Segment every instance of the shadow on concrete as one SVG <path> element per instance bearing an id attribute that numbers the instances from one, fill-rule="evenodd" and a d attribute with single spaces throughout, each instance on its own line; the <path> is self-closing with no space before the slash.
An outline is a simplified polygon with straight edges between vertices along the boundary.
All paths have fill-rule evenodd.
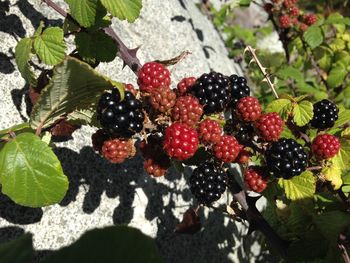
<path id="1" fill-rule="evenodd" d="M 0 217 L 1 217 L 12 223 L 16 224 L 20 224 L 22 225 L 35 223 L 40 221 L 42 217 L 43 213 L 42 209 L 40 208 L 33 208 L 25 207 L 18 205 L 11 200 L 10 198 L 3 194 L 0 194 Z"/>

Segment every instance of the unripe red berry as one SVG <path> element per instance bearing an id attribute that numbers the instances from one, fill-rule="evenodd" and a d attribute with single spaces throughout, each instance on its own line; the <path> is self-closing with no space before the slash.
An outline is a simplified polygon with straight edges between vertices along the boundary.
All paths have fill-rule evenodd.
<path id="1" fill-rule="evenodd" d="M 198 99 L 190 95 L 186 95 L 186 96 L 179 97 L 176 101 L 175 105 L 172 110 L 172 120 L 180 122 L 186 124 L 190 127 L 194 127 L 197 126 L 203 113 L 203 106 L 200 104 Z"/>
<path id="2" fill-rule="evenodd" d="M 261 114 L 261 106 L 257 98 L 249 96 L 247 97 L 241 98 L 238 102 L 236 106 L 236 111 L 241 120 L 248 122 L 250 122 L 255 121 L 259 119 Z"/>
<path id="3" fill-rule="evenodd" d="M 333 157 L 338 154 L 338 153 L 340 149 L 340 142 L 338 138 L 332 135 L 328 134 L 323 134 L 319 135 L 313 140 L 312 145 L 312 150 L 316 157 L 320 159 L 328 159 Z"/>
<path id="4" fill-rule="evenodd" d="M 177 91 L 179 95 L 183 95 L 190 90 L 191 87 L 195 84 L 196 80 L 196 78 L 194 77 L 186 77 L 188 78 L 184 78 L 178 83 L 177 87 Z"/>
<path id="5" fill-rule="evenodd" d="M 113 163 L 121 163 L 125 161 L 127 159 L 134 156 L 136 152 L 134 145 L 132 140 L 114 139 L 110 140 L 105 141 L 102 147 L 102 155 L 108 160 Z"/>
<path id="6" fill-rule="evenodd" d="M 240 151 L 242 150 L 243 146 L 239 144 L 235 137 L 227 135 L 223 135 L 220 140 L 219 142 L 214 145 L 213 150 L 215 157 L 219 160 L 226 163 L 230 163 L 234 161 L 237 157 Z"/>
<path id="7" fill-rule="evenodd" d="M 149 62 L 143 65 L 143 66 L 138 73 L 138 84 L 142 92 L 147 92 L 149 93 L 155 89 L 159 88 L 160 87 L 169 87 L 171 83 L 170 78 L 170 73 L 168 69 L 163 65 L 159 63 L 155 62 Z"/>
<path id="8" fill-rule="evenodd" d="M 262 167 L 254 166 L 250 166 L 244 173 L 244 179 L 246 187 L 250 190 L 260 193 L 264 191 L 266 189 L 267 185 L 268 179 L 264 170 Z"/>
<path id="9" fill-rule="evenodd" d="M 222 129 L 220 125 L 217 121 L 209 119 L 206 119 L 200 123 L 197 129 L 199 136 L 201 142 L 205 144 L 214 144 L 219 142 L 221 138 L 222 130 Z"/>
<path id="10" fill-rule="evenodd" d="M 279 18 L 279 23 L 282 29 L 283 28 L 289 28 L 291 25 L 291 20 L 289 16 L 287 15 L 281 15 Z"/>
<path id="11" fill-rule="evenodd" d="M 282 132 L 284 123 L 280 116 L 275 112 L 264 114 L 255 122 L 255 126 L 259 133 L 262 138 L 267 141 L 275 141 L 279 139 Z"/>

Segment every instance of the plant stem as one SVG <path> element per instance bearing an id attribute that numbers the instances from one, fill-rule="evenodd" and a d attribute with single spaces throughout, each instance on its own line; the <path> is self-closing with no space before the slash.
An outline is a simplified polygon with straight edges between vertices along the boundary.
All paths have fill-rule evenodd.
<path id="1" fill-rule="evenodd" d="M 136 55 L 137 49 L 129 49 L 118 36 L 112 28 L 111 26 L 104 28 L 105 33 L 112 37 L 116 44 L 118 48 L 118 56 L 123 60 L 124 64 L 125 65 L 129 66 L 129 67 L 136 75 L 141 66 L 141 64 L 139 60 Z M 64 10 L 51 0 L 41 0 L 46 4 L 64 17 L 65 17 L 71 21 L 82 29 L 84 28 L 70 15 Z"/>
<path id="2" fill-rule="evenodd" d="M 342 244 L 338 244 L 338 248 L 339 248 L 343 259 L 345 263 L 350 263 L 350 258 L 344 245 Z"/>
<path id="3" fill-rule="evenodd" d="M 264 76 L 264 80 L 267 82 L 273 93 L 276 99 L 278 99 L 279 98 L 278 93 L 277 93 L 273 83 L 271 81 L 267 72 L 266 68 L 262 65 L 255 52 L 255 48 L 254 50 L 251 46 L 247 46 L 244 52 L 249 51 L 253 57 L 254 62 L 255 61 L 259 68 L 261 72 Z"/>
<path id="4" fill-rule="evenodd" d="M 315 171 L 320 170 L 324 167 L 320 166 L 315 166 L 311 167 L 307 167 L 306 170 L 311 171 Z"/>
<path id="5" fill-rule="evenodd" d="M 262 232 L 268 240 L 273 248 L 285 259 L 287 255 L 287 251 L 289 243 L 281 238 L 274 230 L 264 218 L 261 214 L 256 207 L 255 203 L 257 199 L 252 197 L 247 196 L 246 192 L 239 186 L 234 176 L 229 173 L 230 178 L 229 180 L 230 182 L 228 187 L 232 194 L 234 199 L 240 204 L 245 215 L 250 224 L 250 228 L 249 232 L 252 232 L 252 230 L 258 230 Z"/>
<path id="6" fill-rule="evenodd" d="M 272 14 L 269 14 L 269 18 L 268 18 L 272 23 L 275 29 L 279 36 L 279 38 L 282 43 L 286 58 L 288 65 L 290 62 L 290 56 L 288 48 L 288 42 L 289 40 L 285 31 L 281 31 L 281 30 L 275 20 Z"/>

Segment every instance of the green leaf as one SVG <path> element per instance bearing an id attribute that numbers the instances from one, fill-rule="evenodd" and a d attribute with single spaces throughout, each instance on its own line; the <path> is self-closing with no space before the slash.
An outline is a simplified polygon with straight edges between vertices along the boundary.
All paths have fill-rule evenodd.
<path id="1" fill-rule="evenodd" d="M 325 20 L 324 24 L 344 24 L 350 26 L 350 18 L 348 17 L 344 17 L 337 13 L 333 14 L 332 14 Z"/>
<path id="2" fill-rule="evenodd" d="M 317 47 L 323 43 L 323 36 L 321 28 L 317 26 L 310 26 L 306 32 L 304 33 L 303 37 L 306 42 L 310 47 L 312 49 L 316 48 Z"/>
<path id="3" fill-rule="evenodd" d="M 267 112 L 277 112 L 281 117 L 281 118 L 285 120 L 288 119 L 289 113 L 291 112 L 292 108 L 292 102 L 288 99 L 278 99 L 273 101 L 267 106 L 266 111 Z"/>
<path id="4" fill-rule="evenodd" d="M 279 78 L 284 79 L 292 79 L 298 82 L 301 81 L 305 80 L 304 79 L 302 72 L 298 69 L 291 66 L 285 66 L 276 72 L 276 74 Z"/>
<path id="5" fill-rule="evenodd" d="M 101 0 L 102 5 L 115 17 L 119 18 L 121 20 L 126 20 L 131 23 L 135 21 L 139 16 L 142 8 L 142 0 L 117 0 L 119 1 L 111 0 Z"/>
<path id="6" fill-rule="evenodd" d="M 239 3 L 240 6 L 242 6 L 246 7 L 250 5 L 252 1 L 253 0 L 240 0 Z"/>
<path id="7" fill-rule="evenodd" d="M 5 144 L 0 153 L 0 182 L 2 186 L 2 192 L 10 197 L 16 203 L 24 206 L 35 207 L 42 207 L 60 202 L 63 198 L 68 188 L 68 180 L 63 171 L 60 162 L 49 146 L 36 135 L 29 133 L 23 133 Z"/>
<path id="8" fill-rule="evenodd" d="M 334 88 L 338 87 L 342 85 L 344 80 L 348 73 L 345 67 L 340 64 L 336 64 L 331 70 L 327 79 L 327 84 L 331 87 L 329 88 Z"/>
<path id="9" fill-rule="evenodd" d="M 350 158 L 350 140 L 344 139 L 346 138 L 341 138 L 340 141 L 341 147 L 339 152 L 336 156 L 331 159 L 332 163 L 337 166 L 342 170 L 346 170 L 349 168 Z"/>
<path id="10" fill-rule="evenodd" d="M 3 135 L 8 134 L 10 132 L 19 132 L 28 131 L 32 130 L 29 123 L 20 123 L 22 124 L 15 125 L 11 127 L 0 131 L 0 138 Z"/>
<path id="11" fill-rule="evenodd" d="M 95 107 L 90 109 L 85 109 L 73 111 L 72 113 L 68 114 L 67 119 L 68 122 L 75 125 L 88 125 L 98 127 L 99 125 L 99 123 L 97 119 L 97 115 Z"/>
<path id="12" fill-rule="evenodd" d="M 104 8 L 99 0 L 65 0 L 69 6 L 70 10 L 70 13 L 75 20 L 82 26 L 87 28 L 92 26 L 100 22 L 106 14 L 107 12 L 105 8 Z M 118 1 L 115 2 L 119 2 L 119 0 Z"/>
<path id="13" fill-rule="evenodd" d="M 20 72 L 22 76 L 30 85 L 35 86 L 37 85 L 37 82 L 36 77 L 34 73 L 31 69 L 28 62 L 29 62 L 33 54 L 32 51 L 33 42 L 32 39 L 28 38 L 23 38 L 25 39 L 20 40 L 17 45 L 15 49 L 15 54 L 16 62 L 18 69 Z"/>
<path id="14" fill-rule="evenodd" d="M 80 262 L 89 263 L 104 262 L 115 263 L 119 262 L 136 263 L 160 263 L 164 261 L 160 255 L 153 239 L 143 234 L 140 230 L 125 226 L 111 226 L 103 229 L 99 229 L 91 230 L 82 235 L 75 243 L 58 251 L 52 255 L 43 260 L 42 263 L 75 263 Z"/>
<path id="15" fill-rule="evenodd" d="M 350 110 L 348 109 L 346 109 L 342 107 L 340 107 L 339 112 L 339 117 L 338 119 L 335 123 L 333 127 L 337 128 L 338 127 L 342 126 L 348 123 L 349 121 L 350 123 Z"/>
<path id="16" fill-rule="evenodd" d="M 33 128 L 41 127 L 45 128 L 51 125 L 62 116 L 67 114 L 76 110 L 88 109 L 96 103 L 101 95 L 105 90 L 113 88 L 113 83 L 93 69 L 87 64 L 76 59 L 75 58 L 67 57 L 62 64 L 55 67 L 53 76 L 50 82 L 41 93 L 40 98 L 33 108 L 30 123 Z"/>
<path id="17" fill-rule="evenodd" d="M 35 38 L 34 43 L 34 48 L 36 52 L 39 57 L 45 64 L 50 65 L 55 65 L 59 63 L 64 59 L 65 55 L 66 46 L 64 40 L 64 34 L 62 29 L 58 27 L 50 27 L 45 30 L 41 35 Z"/>
<path id="18" fill-rule="evenodd" d="M 317 62 L 321 69 L 328 71 L 330 68 L 332 63 L 333 51 L 329 48 L 325 46 L 319 46 L 321 47 L 317 47 L 313 52 L 314 55 Z"/>
<path id="19" fill-rule="evenodd" d="M 330 48 L 334 51 L 341 51 L 345 49 L 346 48 L 346 44 L 344 40 L 340 39 L 337 38 L 332 41 L 333 42 L 329 44 Z"/>
<path id="20" fill-rule="evenodd" d="M 33 262 L 34 258 L 33 257 L 32 234 L 25 234 L 14 240 L 10 241 L 9 242 L 0 244 L 0 262 L 5 263 L 25 263 L 23 262 L 29 263 Z"/>
<path id="21" fill-rule="evenodd" d="M 311 121 L 313 117 L 313 105 L 311 102 L 307 101 L 302 101 L 299 103 L 294 105 L 293 110 L 293 119 L 294 123 L 298 126 L 304 126 L 310 122 L 308 121 Z"/>
<path id="22" fill-rule="evenodd" d="M 343 182 L 342 181 L 341 175 L 342 173 L 341 168 L 337 165 L 333 163 L 330 166 L 323 169 L 322 172 L 324 175 L 327 181 L 331 182 L 333 189 L 337 190 L 341 187 Z"/>
<path id="23" fill-rule="evenodd" d="M 117 47 L 115 43 L 111 37 L 101 31 L 97 31 L 95 32 L 89 32 L 91 33 L 83 32 L 80 33 L 76 36 L 75 41 L 78 52 L 84 60 L 88 61 L 92 61 L 96 59 L 98 61 L 104 62 L 108 62 L 113 61 L 117 54 Z"/>
<path id="24" fill-rule="evenodd" d="M 350 226 L 350 215 L 340 211 L 330 211 L 319 215 L 314 215 L 313 221 L 324 237 L 329 240 L 332 244 L 336 244 L 337 241 L 340 233 L 345 227 Z"/>
<path id="25" fill-rule="evenodd" d="M 316 188 L 316 180 L 311 171 L 306 171 L 304 172 L 298 176 L 296 176 L 291 179 L 285 180 L 287 179 L 279 179 L 279 184 L 284 190 L 287 198 L 294 201 L 312 197 L 315 192 Z"/>
<path id="26" fill-rule="evenodd" d="M 345 171 L 342 175 L 342 179 L 344 183 L 345 184 L 349 184 L 350 186 L 350 170 Z"/>

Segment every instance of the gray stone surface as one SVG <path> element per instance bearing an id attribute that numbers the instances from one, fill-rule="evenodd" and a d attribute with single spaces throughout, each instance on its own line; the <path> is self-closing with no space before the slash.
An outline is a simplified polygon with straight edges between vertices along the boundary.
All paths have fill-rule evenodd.
<path id="1" fill-rule="evenodd" d="M 204 229 L 194 236 L 178 235 L 173 233 L 174 228 L 181 218 L 183 212 L 192 204 L 193 200 L 186 183 L 188 171 L 181 175 L 172 170 L 165 178 L 153 179 L 144 173 L 142 161 L 140 156 L 121 165 L 113 165 L 100 158 L 91 148 L 91 136 L 94 128 L 84 127 L 73 134 L 73 140 L 57 144 L 56 152 L 70 181 L 69 190 L 64 200 L 59 204 L 39 209 L 24 208 L 14 204 L 5 195 L 0 195 L 0 241 L 8 240 L 26 231 L 34 233 L 34 247 L 39 250 L 53 250 L 69 244 L 75 240 L 88 229 L 114 224 L 126 224 L 139 228 L 145 233 L 155 238 L 159 247 L 167 262 L 253 262 L 251 247 L 254 243 L 254 252 L 258 251 L 258 245 L 248 238 L 243 242 L 242 237 L 247 230 L 242 225 L 228 220 L 220 213 L 206 209 L 201 213 Z M 192 75 L 197 76 L 212 69 L 228 74 L 237 73 L 240 69 L 229 60 L 224 46 L 209 20 L 200 13 L 191 0 L 171 0 L 167 1 L 145 0 L 141 16 L 134 24 L 130 25 L 125 22 L 114 21 L 113 27 L 129 47 L 140 47 L 139 56 L 142 62 L 157 59 L 168 59 L 178 55 L 181 51 L 188 50 L 193 53 L 171 69 L 174 83 L 183 77 Z M 5 0 L 0 3 L 0 38 L 3 42 L 0 46 L 0 90 L 1 94 L 0 129 L 28 120 L 24 99 L 27 87 L 16 68 L 13 53 L 18 39 L 32 35 L 40 20 L 47 16 L 49 25 L 62 23 L 61 17 L 38 0 L 11 0 L 8 12 Z M 136 78 L 128 68 L 122 69 L 122 62 L 117 58 L 112 63 L 99 65 L 98 70 L 118 81 L 136 83 Z M 65 4 L 60 0 L 59 4 L 66 8 Z"/>

